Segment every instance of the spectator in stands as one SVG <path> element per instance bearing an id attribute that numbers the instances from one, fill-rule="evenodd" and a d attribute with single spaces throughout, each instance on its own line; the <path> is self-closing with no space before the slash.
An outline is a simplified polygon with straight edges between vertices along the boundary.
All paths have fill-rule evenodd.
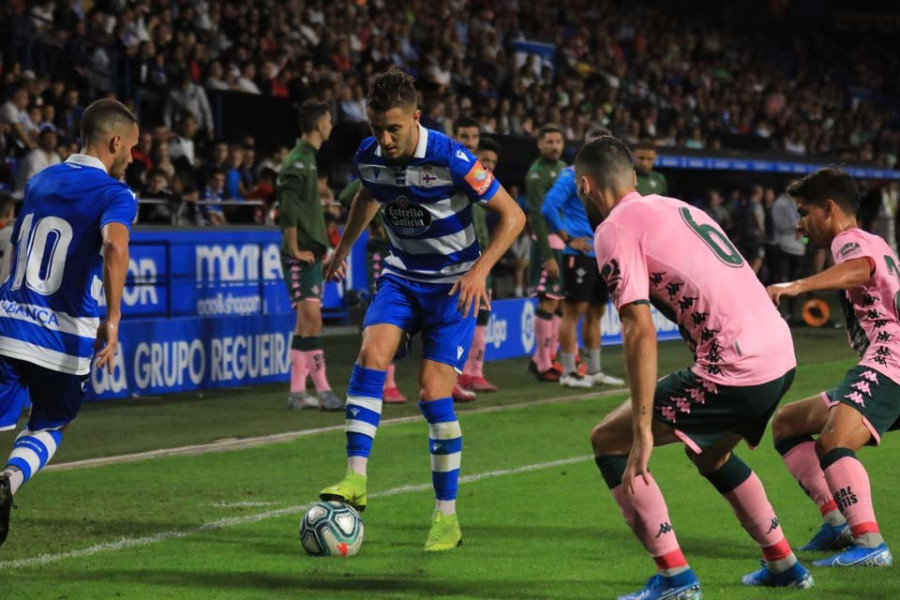
<path id="1" fill-rule="evenodd" d="M 225 72 L 221 62 L 217 60 L 212 62 L 209 66 L 208 74 L 204 84 L 207 89 L 214 90 L 229 90 L 230 87 L 224 78 Z"/>
<path id="2" fill-rule="evenodd" d="M 170 189 L 168 177 L 165 172 L 159 169 L 152 169 L 146 175 L 147 183 L 139 193 L 141 199 L 165 201 L 165 204 L 141 204 L 138 219 L 139 223 L 166 224 L 173 224 L 173 215 L 177 213 L 180 202 L 180 197 Z"/>
<path id="3" fill-rule="evenodd" d="M 202 200 L 212 204 L 204 204 L 198 214 L 202 219 L 199 224 L 209 224 L 217 226 L 227 224 L 222 207 L 213 203 L 221 203 L 225 198 L 225 189 L 226 175 L 221 169 L 216 169 L 211 172 L 210 178 L 204 191 L 201 197 Z"/>
<path id="4" fill-rule="evenodd" d="M 167 128 L 171 128 L 178 118 L 185 113 L 192 115 L 197 126 L 209 139 L 214 139 L 215 131 L 211 109 L 204 89 L 193 82 L 190 72 L 186 68 L 180 75 L 179 86 L 171 89 L 167 97 L 164 114 L 164 121 Z"/>
<path id="5" fill-rule="evenodd" d="M 225 172 L 225 179 L 224 197 L 228 199 L 243 199 L 248 190 L 244 186 L 242 179 L 243 157 L 243 147 L 238 144 L 232 144 L 229 150 L 229 156 Z"/>
<path id="6" fill-rule="evenodd" d="M 163 170 L 169 178 L 174 176 L 176 169 L 170 158 L 170 153 L 169 144 L 167 138 L 154 137 L 152 156 L 155 167 Z"/>
<path id="7" fill-rule="evenodd" d="M 772 206 L 773 244 L 769 250 L 773 255 L 770 260 L 771 268 L 770 283 L 782 283 L 795 280 L 801 277 L 806 248 L 803 243 L 803 234 L 798 230 L 799 220 L 795 198 L 784 191 L 775 201 Z M 786 307 L 787 311 L 785 318 L 792 320 L 796 302 L 796 297 L 791 297 Z"/>
<path id="8" fill-rule="evenodd" d="M 178 124 L 178 133 L 169 141 L 169 153 L 171 161 L 179 168 L 187 168 L 192 169 L 197 165 L 195 144 L 194 139 L 197 132 L 197 122 L 192 114 L 185 112 L 182 116 Z"/>
<path id="9" fill-rule="evenodd" d="M 22 161 L 19 168 L 18 181 L 16 187 L 16 191 L 24 191 L 27 181 L 36 174 L 46 168 L 52 165 L 58 164 L 62 161 L 56 151 L 57 141 L 57 134 L 53 131 L 48 129 L 40 132 L 38 139 L 37 147 L 30 151 Z"/>
<path id="10" fill-rule="evenodd" d="M 13 252 L 13 247 L 11 238 L 14 225 L 15 209 L 15 203 L 13 197 L 9 194 L 5 192 L 0 192 L 0 282 L 5 281 L 9 276 L 11 269 L 11 263 Z"/>
<path id="11" fill-rule="evenodd" d="M 637 176 L 636 190 L 642 195 L 649 195 L 653 194 L 666 196 L 668 192 L 667 180 L 663 174 L 653 171 L 658 157 L 655 144 L 650 140 L 642 140 L 635 145 L 633 152 L 634 165 Z"/>
<path id="12" fill-rule="evenodd" d="M 30 120 L 27 111 L 29 96 L 26 88 L 17 88 L 9 99 L 0 106 L 0 123 L 7 125 L 14 136 L 13 141 L 21 153 L 30 150 L 37 146 L 36 136 L 29 126 Z"/>
<path id="13" fill-rule="evenodd" d="M 240 170 L 242 186 L 247 193 L 255 187 L 258 180 L 255 167 L 256 159 L 256 153 L 254 145 L 243 145 L 243 159 Z"/>
<path id="14" fill-rule="evenodd" d="M 259 95 L 261 92 L 255 81 L 256 75 L 256 68 L 252 61 L 246 61 L 240 71 L 240 76 L 237 80 L 237 85 L 239 90 L 248 93 Z"/>

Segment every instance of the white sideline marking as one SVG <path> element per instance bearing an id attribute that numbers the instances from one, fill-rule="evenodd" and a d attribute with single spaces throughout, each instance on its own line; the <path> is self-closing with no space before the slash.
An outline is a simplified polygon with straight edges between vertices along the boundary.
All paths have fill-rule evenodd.
<path id="1" fill-rule="evenodd" d="M 279 502 L 269 501 L 242 501 L 238 502 L 233 502 L 229 503 L 225 502 L 215 502 L 210 504 L 211 507 L 216 508 L 228 509 L 229 508 L 251 508 L 277 505 Z"/>
<path id="2" fill-rule="evenodd" d="M 54 554 L 44 554 L 36 557 L 0 562 L 0 570 L 44 565 L 71 558 L 90 556 L 105 552 L 122 550 L 151 544 L 171 539 L 177 539 L 205 532 L 262 521 L 267 519 L 300 513 L 309 509 L 310 503 L 238 517 L 226 518 L 212 521 L 191 529 L 162 532 L 149 536 L 134 538 L 124 538 L 119 541 L 98 544 L 85 548 Z M 511 469 L 494 470 L 460 477 L 459 484 L 476 482 L 480 480 L 541 470 L 587 461 L 593 457 L 587 456 L 579 456 L 549 462 L 533 464 Z M 369 494 L 371 498 L 385 497 L 431 490 L 432 483 L 415 485 L 407 485 Z"/>
<path id="3" fill-rule="evenodd" d="M 42 471 L 63 471 L 114 464 L 120 464 L 165 457 L 203 454 L 208 453 L 243 449 L 276 443 L 287 442 L 306 436 L 337 431 L 344 431 L 345 425 L 341 424 L 319 428 L 281 433 L 264 436 L 244 438 L 229 438 L 210 443 L 165 449 L 154 450 L 145 452 L 59 463 L 46 466 Z M 483 414 L 497 412 L 502 412 L 567 401 L 582 401 L 602 398 L 627 392 L 627 388 L 619 387 L 597 392 L 590 392 L 511 404 L 497 405 L 469 410 L 460 410 L 459 415 Z M 399 424 L 422 421 L 422 416 L 409 416 L 383 420 L 378 428 Z"/>

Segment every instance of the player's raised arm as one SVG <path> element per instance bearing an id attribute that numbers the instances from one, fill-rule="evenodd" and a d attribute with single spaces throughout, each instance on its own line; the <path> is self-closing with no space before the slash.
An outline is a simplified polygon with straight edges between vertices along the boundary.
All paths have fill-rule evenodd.
<path id="1" fill-rule="evenodd" d="M 806 278 L 784 283 L 774 284 L 767 287 L 767 292 L 777 306 L 782 297 L 794 297 L 804 293 L 826 290 L 847 290 L 863 285 L 871 278 L 873 261 L 867 257 L 860 257 L 831 267 L 821 272 Z"/>
<path id="2" fill-rule="evenodd" d="M 369 190 L 363 185 L 352 201 L 348 215 L 347 222 L 340 240 L 334 252 L 326 258 L 323 264 L 324 277 L 326 281 L 333 280 L 341 280 L 344 276 L 344 262 L 349 255 L 353 245 L 378 212 L 380 206 Z"/>

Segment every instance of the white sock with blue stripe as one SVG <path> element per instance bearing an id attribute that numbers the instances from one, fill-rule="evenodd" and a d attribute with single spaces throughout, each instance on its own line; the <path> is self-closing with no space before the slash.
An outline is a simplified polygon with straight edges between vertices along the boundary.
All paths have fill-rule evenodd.
<path id="1" fill-rule="evenodd" d="M 420 409 L 429 424 L 429 451 L 431 455 L 432 476 L 436 499 L 436 509 L 447 515 L 455 513 L 462 445 L 461 429 L 454 411 L 452 398 L 443 398 L 437 400 L 419 402 Z"/>
<path id="2" fill-rule="evenodd" d="M 373 442 L 381 418 L 383 385 L 386 377 L 386 371 L 371 369 L 355 364 L 350 380 L 345 410 L 348 466 L 351 470 L 366 476 L 366 469 Z"/>
<path id="3" fill-rule="evenodd" d="M 32 477 L 49 462 L 56 451 L 62 436 L 62 432 L 58 430 L 47 430 L 33 431 L 25 429 L 17 437 L 4 470 L 11 473 L 10 480 L 11 488 L 13 495 L 18 488 Z"/>

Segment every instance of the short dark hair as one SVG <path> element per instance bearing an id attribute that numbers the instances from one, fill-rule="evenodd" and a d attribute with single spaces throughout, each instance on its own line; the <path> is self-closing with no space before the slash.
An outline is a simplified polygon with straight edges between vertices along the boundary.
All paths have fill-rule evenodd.
<path id="1" fill-rule="evenodd" d="M 109 134 L 128 126 L 138 124 L 137 118 L 126 106 L 117 100 L 109 99 L 100 99 L 88 106 L 82 115 L 80 124 L 81 136 L 83 145 L 95 142 L 103 142 L 98 138 L 104 134 Z"/>
<path id="2" fill-rule="evenodd" d="M 330 112 L 330 108 L 328 104 L 322 101 L 308 100 L 301 104 L 298 110 L 298 122 L 302 133 L 310 133 L 315 129 L 320 119 Z"/>
<path id="3" fill-rule="evenodd" d="M 458 135 L 459 131 L 464 128 L 476 128 L 480 130 L 481 127 L 479 122 L 472 117 L 464 116 L 455 120 L 452 126 L 452 131 L 454 136 Z"/>
<path id="4" fill-rule="evenodd" d="M 827 199 L 832 199 L 846 214 L 855 215 L 859 205 L 859 189 L 855 180 L 844 170 L 835 166 L 829 166 L 807 175 L 803 178 L 791 184 L 787 189 L 787 193 L 794 198 L 802 198 L 804 202 L 819 206 L 824 206 Z"/>
<path id="5" fill-rule="evenodd" d="M 368 107 L 377 112 L 386 112 L 392 108 L 399 107 L 415 109 L 417 105 L 417 94 L 413 78 L 402 71 L 396 69 L 377 75 L 374 79 L 370 88 L 367 99 Z"/>
<path id="6" fill-rule="evenodd" d="M 611 136 L 612 132 L 606 127 L 602 125 L 598 124 L 594 124 L 589 127 L 585 134 L 585 143 L 589 142 L 597 138 L 605 136 Z"/>
<path id="7" fill-rule="evenodd" d="M 6 192 L 0 192 L 0 216 L 8 214 L 10 211 L 14 211 L 15 201 L 12 195 Z"/>
<path id="8" fill-rule="evenodd" d="M 656 151 L 657 147 L 653 139 L 645 138 L 638 141 L 634 148 L 636 150 L 651 150 Z"/>
<path id="9" fill-rule="evenodd" d="M 584 145 L 578 152 L 575 159 L 575 166 L 578 171 L 590 174 L 605 184 L 609 184 L 618 177 L 622 177 L 633 171 L 633 158 L 627 145 L 622 141 L 612 136 L 602 136 L 591 141 Z"/>
<path id="10" fill-rule="evenodd" d="M 551 133 L 558 133 L 562 135 L 562 129 L 558 125 L 550 123 L 551 124 L 546 124 L 540 127 L 537 132 L 537 137 L 539 140 L 544 138 L 547 135 Z"/>
<path id="11" fill-rule="evenodd" d="M 485 151 L 489 151 L 493 152 L 499 156 L 500 154 L 501 146 L 495 139 L 487 137 L 481 137 L 479 141 L 478 152 Z"/>

